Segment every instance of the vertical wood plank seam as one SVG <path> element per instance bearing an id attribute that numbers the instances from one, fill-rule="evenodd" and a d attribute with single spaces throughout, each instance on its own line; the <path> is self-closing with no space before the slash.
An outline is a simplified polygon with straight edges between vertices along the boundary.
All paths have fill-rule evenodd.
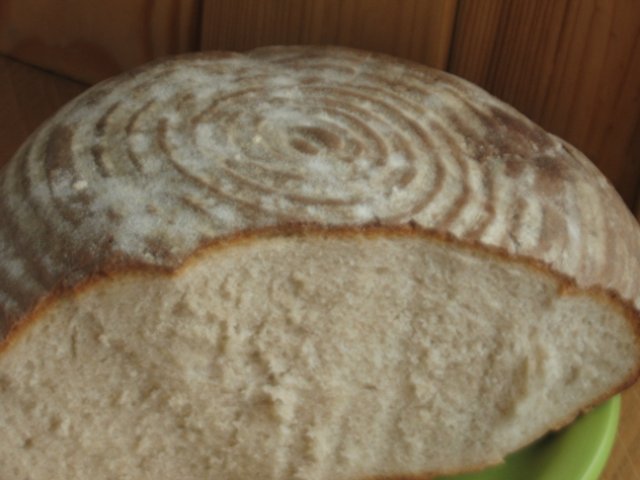
<path id="1" fill-rule="evenodd" d="M 153 35 L 151 18 L 152 18 L 154 10 L 154 0 L 147 0 L 143 2 L 142 17 L 141 19 L 143 36 L 142 37 L 143 49 L 145 58 L 153 58 Z"/>
<path id="2" fill-rule="evenodd" d="M 453 16 L 449 13 L 447 19 L 448 23 L 446 35 L 446 48 L 446 53 L 442 57 L 437 59 L 441 68 L 448 71 L 450 66 L 451 57 L 453 49 L 453 45 L 454 33 L 457 27 L 457 21 L 460 3 L 459 0 L 451 0 L 452 5 L 449 9 L 453 9 Z M 446 9 L 446 4 L 445 9 L 447 13 L 451 11 Z"/>
<path id="3" fill-rule="evenodd" d="M 413 2 L 413 9 L 411 19 L 411 31 L 413 35 L 417 30 L 416 25 L 416 24 L 418 17 L 418 2 Z M 424 50 L 423 46 L 421 46 L 420 53 Z"/>
<path id="4" fill-rule="evenodd" d="M 194 18 L 193 23 L 193 32 L 189 39 L 190 44 L 195 51 L 202 51 L 203 47 L 203 37 L 204 7 L 204 0 L 194 0 L 193 13 Z"/>
<path id="5" fill-rule="evenodd" d="M 561 46 L 563 34 L 567 29 L 569 8 L 569 1 L 565 0 L 563 3 L 563 8 L 559 31 L 559 33 L 556 39 L 555 49 L 550 70 L 550 72 L 558 68 L 560 63 Z M 545 89 L 541 104 L 542 104 L 541 112 L 548 111 L 547 115 L 551 115 L 555 109 L 556 101 L 552 110 L 546 107 L 551 101 L 550 95 L 551 96 L 553 80 L 553 73 L 550 73 L 549 81 Z M 543 120 L 544 115 L 542 112 L 539 120 Z M 561 67 L 559 68 L 563 68 L 562 76 L 567 68 Z M 566 62 L 564 62 L 564 63 L 566 67 Z"/>
<path id="6" fill-rule="evenodd" d="M 181 25 L 180 21 L 181 17 L 181 10 L 180 6 L 181 0 L 172 0 L 169 9 L 170 13 L 166 19 L 166 27 L 168 39 L 169 50 L 172 54 L 177 51 L 180 43 L 180 29 Z"/>
<path id="7" fill-rule="evenodd" d="M 402 19 L 400 15 L 395 15 L 394 22 L 394 26 L 393 30 L 396 34 L 392 35 L 392 50 L 394 53 L 398 51 L 399 42 L 400 40 L 399 36 L 400 37 L 397 33 L 399 31 L 400 24 L 402 20 Z M 411 34 L 413 34 L 414 33 L 413 28 Z"/>
<path id="8" fill-rule="evenodd" d="M 449 40 L 449 45 L 448 52 L 444 69 L 449 72 L 452 70 L 453 64 L 455 48 L 453 48 L 457 38 L 460 38 L 457 36 L 462 34 L 460 33 L 461 27 L 462 18 L 463 18 L 461 13 L 462 5 L 460 1 L 456 0 L 455 8 L 455 12 L 453 16 L 452 23 L 451 32 Z"/>

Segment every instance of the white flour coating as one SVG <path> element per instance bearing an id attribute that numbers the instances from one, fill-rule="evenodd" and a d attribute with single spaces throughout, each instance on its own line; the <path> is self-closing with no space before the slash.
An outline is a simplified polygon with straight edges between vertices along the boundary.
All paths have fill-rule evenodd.
<path id="1" fill-rule="evenodd" d="M 597 283 L 631 300 L 639 297 L 633 272 L 640 268 L 638 232 L 627 225 L 627 212 L 609 184 L 579 152 L 548 134 L 509 107 L 469 83 L 442 72 L 344 49 L 274 49 L 233 56 L 198 55 L 156 64 L 98 85 L 73 101 L 35 133 L 0 174 L 3 195 L 0 213 L 9 220 L 0 233 L 0 274 L 12 284 L 0 286 L 1 307 L 11 316 L 21 313 L 54 284 L 79 278 L 113 264 L 132 262 L 174 267 L 206 241 L 247 230 L 300 222 L 326 225 L 405 224 L 409 222 L 541 260 L 586 286 Z M 627 256 L 609 254 L 616 249 L 628 252 Z"/>

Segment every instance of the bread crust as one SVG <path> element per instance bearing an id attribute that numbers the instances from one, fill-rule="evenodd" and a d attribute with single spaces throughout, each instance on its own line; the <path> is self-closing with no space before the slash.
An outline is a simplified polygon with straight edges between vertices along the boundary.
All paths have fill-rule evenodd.
<path id="1" fill-rule="evenodd" d="M 0 172 L 0 215 L 6 222 L 0 229 L 0 338 L 48 291 L 109 269 L 142 263 L 172 269 L 203 244 L 244 232 L 300 223 L 355 227 L 378 221 L 391 227 L 413 222 L 428 230 L 450 233 L 466 241 L 499 247 L 513 256 L 535 257 L 584 286 L 596 285 L 614 291 L 640 308 L 640 290 L 635 280 L 640 271 L 640 229 L 611 186 L 582 154 L 485 92 L 457 77 L 390 56 L 336 47 L 266 47 L 246 53 L 206 52 L 157 61 L 90 88 L 39 129 Z M 239 140 L 218 148 L 229 157 L 209 165 L 211 127 Z M 236 164 L 234 155 L 252 157 L 282 147 L 271 164 L 251 163 L 251 172 Z M 297 168 L 314 150 L 329 158 L 326 165 Z M 184 159 L 201 155 L 208 172 Z M 345 175 L 343 166 L 360 162 L 365 166 Z M 274 112 L 285 117 L 301 117 L 294 121 L 266 118 Z M 177 198 L 157 193 L 184 190 Z M 244 123 L 232 126 L 237 115 L 245 115 Z M 266 101 L 264 112 L 253 113 L 261 108 L 255 98 Z M 315 181 L 327 167 L 327 180 Z M 259 130 L 264 123 L 281 130 Z M 298 88 L 305 95 L 287 96 Z M 158 83 L 167 91 L 152 91 Z M 204 101 L 195 97 L 204 88 Z M 191 75 L 201 80 L 188 83 Z M 163 223 L 163 233 L 154 229 Z"/>
<path id="2" fill-rule="evenodd" d="M 640 272 L 640 233 L 637 225 L 611 186 L 584 157 L 572 147 L 540 129 L 517 112 L 464 81 L 420 65 L 379 54 L 331 47 L 272 48 L 258 49 L 246 55 L 218 52 L 192 54 L 174 59 L 157 61 L 92 88 L 37 132 L 0 173 L 0 188 L 8 190 L 11 198 L 0 199 L 0 214 L 7 222 L 0 230 L 0 264 L 26 260 L 20 266 L 44 288 L 35 294 L 25 295 L 13 309 L 0 298 L 0 354 L 7 354 L 29 329 L 61 300 L 81 297 L 85 291 L 130 277 L 178 276 L 204 255 L 261 240 L 286 236 L 342 238 L 361 236 L 372 238 L 412 237 L 437 242 L 481 256 L 520 265 L 555 282 L 558 295 L 586 295 L 620 313 L 633 329 L 636 347 L 635 369 L 621 384 L 549 429 L 554 431 L 568 424 L 579 414 L 633 384 L 640 375 L 640 292 L 635 279 Z M 124 127 L 129 139 L 136 136 L 136 122 L 147 113 L 144 87 L 168 73 L 178 76 L 181 65 L 205 63 L 215 66 L 217 61 L 247 63 L 246 68 L 281 64 L 290 69 L 304 71 L 306 64 L 335 76 L 352 67 L 356 79 L 360 68 L 374 70 L 385 63 L 425 83 L 425 88 L 382 75 L 371 80 L 376 88 L 391 87 L 386 95 L 403 108 L 398 117 L 412 133 L 411 144 L 395 160 L 416 164 L 401 175 L 384 171 L 399 186 L 415 185 L 410 203 L 387 208 L 375 198 L 365 198 L 355 206 L 366 207 L 362 219 L 340 196 L 317 198 L 299 193 L 291 201 L 304 212 L 309 200 L 322 214 L 315 216 L 285 208 L 270 210 L 263 203 L 277 186 L 255 183 L 253 192 L 266 190 L 265 197 L 233 197 L 245 211 L 246 221 L 211 233 L 193 232 L 197 242 L 180 244 L 182 235 L 175 229 L 181 253 L 174 254 L 171 241 L 145 230 L 146 258 L 137 247 L 125 248 L 131 237 L 120 237 L 109 227 L 123 222 L 127 209 L 107 205 L 98 215 L 100 234 L 90 236 L 93 219 L 83 216 L 92 205 L 91 192 L 75 175 L 74 163 L 79 160 L 72 147 L 75 132 L 71 128 L 73 115 L 93 109 L 100 111 L 89 134 L 100 140 L 109 137 L 109 121 L 121 105 L 107 100 L 111 92 L 122 89 L 141 103 Z M 339 151 L 331 130 L 302 124 L 292 126 L 291 140 L 304 137 L 293 149 Z M 56 206 L 59 218 L 75 228 L 58 232 L 35 197 L 34 184 L 39 181 L 52 191 L 46 199 Z M 406 99 L 415 94 L 432 108 L 446 110 L 451 132 L 431 117 L 430 109 L 419 112 L 431 128 L 423 128 L 412 116 L 418 107 Z M 228 201 L 224 188 L 203 182 L 198 171 L 179 163 L 172 166 L 208 195 Z M 153 123 L 157 151 L 171 158 L 171 134 L 169 122 Z M 86 152 L 102 177 L 109 178 L 109 152 L 98 142 Z M 197 190 L 184 197 L 182 215 L 205 216 L 210 213 Z M 53 258 L 62 265 L 57 271 L 44 263 L 30 262 L 27 257 L 46 252 L 47 236 L 55 239 Z M 427 162 L 429 141 L 438 145 L 434 150 L 443 153 L 420 178 L 421 162 Z M 368 480 L 424 480 L 453 471 L 376 478 Z M 22 216 L 38 221 L 29 240 L 19 239 Z M 438 98 L 429 94 L 430 87 L 452 95 L 454 107 L 437 105 Z M 444 191 L 449 202 L 443 216 L 428 209 Z M 86 248 L 74 229 L 88 230 L 92 248 Z M 307 77 L 300 77 L 298 87 L 314 86 L 313 68 Z M 355 128 L 360 124 L 337 106 L 330 106 Z M 393 112 L 373 93 L 370 100 L 392 116 Z M 540 226 L 531 227 L 523 218 L 535 218 L 539 208 Z M 32 178 L 38 162 L 44 164 L 42 178 Z M 475 224 L 464 218 L 463 212 L 475 209 Z M 176 104 L 195 102 L 188 94 L 176 98 Z M 143 172 L 146 164 L 137 164 L 132 152 L 132 168 Z M 466 112 L 478 120 L 472 126 L 464 122 Z M 20 206 L 24 198 L 40 218 Z M 172 219 L 150 211 L 143 214 L 162 220 Z M 391 158 L 390 145 L 377 146 Z M 270 222 L 260 223 L 262 214 L 272 215 Z M 532 195 L 537 203 L 527 206 L 527 195 Z M 462 178 L 459 190 L 450 180 Z M 426 173 L 433 174 L 432 186 L 421 188 L 431 179 Z M 336 88 L 335 95 L 342 100 L 344 92 Z M 190 119 L 196 126 L 201 119 L 193 115 Z M 259 87 L 249 81 L 245 90 Z M 352 145 L 353 152 L 367 140 Z M 11 287 L 0 282 L 0 292 Z M 66 249 L 65 241 L 73 242 L 73 248 Z M 323 61 L 336 61 L 325 69 Z M 406 96 L 394 92 L 406 88 Z M 585 237 L 574 235 L 576 227 Z M 447 180 L 447 171 L 457 172 Z M 380 112 L 370 111 L 372 119 Z"/>
<path id="3" fill-rule="evenodd" d="M 617 310 L 631 325 L 635 334 L 637 344 L 640 350 L 640 313 L 631 302 L 622 298 L 616 291 L 598 286 L 579 287 L 574 279 L 540 260 L 535 258 L 513 255 L 501 247 L 486 245 L 478 241 L 472 242 L 460 239 L 449 233 L 435 230 L 426 229 L 414 223 L 390 226 L 378 224 L 371 224 L 359 226 L 332 226 L 313 224 L 292 224 L 242 231 L 203 243 L 180 264 L 173 267 L 152 265 L 142 262 L 123 263 L 120 259 L 114 258 L 106 262 L 100 269 L 90 273 L 87 277 L 74 284 L 62 281 L 45 296 L 28 312 L 22 316 L 13 318 L 10 332 L 0 343 L 0 353 L 4 352 L 25 327 L 58 301 L 64 298 L 74 297 L 104 281 L 117 281 L 124 276 L 178 276 L 201 257 L 214 251 L 252 242 L 257 239 L 297 236 L 317 236 L 346 238 L 356 236 L 377 237 L 416 237 L 448 244 L 457 248 L 496 259 L 524 266 L 547 276 L 557 283 L 559 295 L 585 293 Z M 634 378 L 625 388 L 635 382 Z"/>

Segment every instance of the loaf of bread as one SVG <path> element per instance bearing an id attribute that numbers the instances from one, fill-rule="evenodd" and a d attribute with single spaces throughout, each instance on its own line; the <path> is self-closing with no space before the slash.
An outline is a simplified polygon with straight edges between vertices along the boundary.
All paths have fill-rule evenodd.
<path id="1" fill-rule="evenodd" d="M 78 97 L 34 133 L 0 174 L 0 479 L 42 480 L 183 479 L 266 480 L 345 480 L 417 478 L 476 469 L 495 463 L 633 383 L 640 368 L 640 228 L 609 183 L 582 154 L 477 87 L 452 75 L 385 56 L 338 48 L 273 47 L 242 54 L 204 53 L 157 62 L 100 84 Z"/>

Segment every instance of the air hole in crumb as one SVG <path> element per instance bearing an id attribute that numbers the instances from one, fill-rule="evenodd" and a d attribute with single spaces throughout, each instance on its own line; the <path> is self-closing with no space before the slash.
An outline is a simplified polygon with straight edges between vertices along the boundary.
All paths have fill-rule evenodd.
<path id="1" fill-rule="evenodd" d="M 0 375 L 0 392 L 4 392 L 9 390 L 11 383 L 10 379 L 6 376 L 2 375 L 1 377 Z"/>
<path id="2" fill-rule="evenodd" d="M 182 298 L 177 302 L 173 305 L 172 314 L 179 316 L 189 316 L 194 312 L 186 299 Z"/>
<path id="3" fill-rule="evenodd" d="M 578 380 L 579 376 L 580 369 L 577 365 L 573 365 L 568 372 L 565 378 L 565 383 L 566 385 L 570 385 L 574 383 Z"/>
<path id="4" fill-rule="evenodd" d="M 49 423 L 49 431 L 51 432 L 55 432 L 60 429 L 61 424 L 61 420 L 58 416 L 54 416 L 50 418 Z"/>
<path id="5" fill-rule="evenodd" d="M 289 281 L 292 289 L 295 294 L 303 293 L 306 287 L 306 280 L 304 276 L 298 272 L 295 272 L 290 276 Z"/>

